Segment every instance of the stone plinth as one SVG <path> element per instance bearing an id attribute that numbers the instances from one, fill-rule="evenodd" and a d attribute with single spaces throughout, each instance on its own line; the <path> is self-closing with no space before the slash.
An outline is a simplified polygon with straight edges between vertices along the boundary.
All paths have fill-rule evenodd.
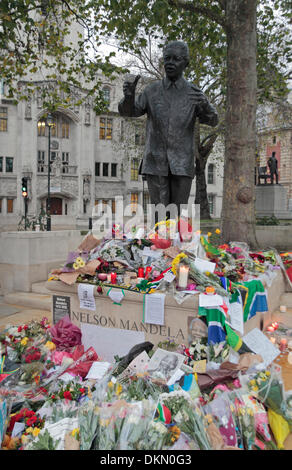
<path id="1" fill-rule="evenodd" d="M 46 281 L 52 268 L 61 267 L 66 260 L 69 251 L 74 251 L 79 245 L 84 238 L 78 230 L 64 230 L 62 231 L 40 232 L 4 232 L 0 233 L 0 294 L 3 295 L 13 291 L 31 292 L 32 283 L 42 281 Z"/>
<path id="2" fill-rule="evenodd" d="M 280 219 L 292 219 L 292 211 L 288 211 L 288 205 L 287 192 L 284 186 L 277 184 L 268 184 L 264 185 L 259 185 L 255 187 L 256 203 L 255 205 L 257 217 L 265 217 L 274 216 Z"/>

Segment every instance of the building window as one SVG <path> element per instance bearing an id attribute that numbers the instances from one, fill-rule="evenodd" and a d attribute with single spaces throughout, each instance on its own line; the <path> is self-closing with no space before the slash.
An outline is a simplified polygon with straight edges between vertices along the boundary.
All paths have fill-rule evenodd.
<path id="1" fill-rule="evenodd" d="M 117 177 L 117 165 L 116 163 L 112 163 L 111 166 L 111 176 L 113 177 Z"/>
<path id="2" fill-rule="evenodd" d="M 13 213 L 13 199 L 7 199 L 7 213 Z"/>
<path id="3" fill-rule="evenodd" d="M 50 162 L 52 162 L 56 160 L 57 157 L 58 159 L 59 152 L 57 151 L 51 151 L 50 154 Z"/>
<path id="4" fill-rule="evenodd" d="M 9 157 L 6 157 L 6 173 L 12 173 L 13 171 L 13 158 Z"/>
<path id="5" fill-rule="evenodd" d="M 38 172 L 44 172 L 45 158 L 45 151 L 43 151 L 39 150 L 38 153 Z"/>
<path id="6" fill-rule="evenodd" d="M 86 214 L 87 210 L 87 206 L 86 201 L 83 201 L 83 213 Z"/>
<path id="7" fill-rule="evenodd" d="M 103 175 L 104 177 L 108 177 L 108 173 L 109 165 L 108 163 L 103 163 Z"/>
<path id="8" fill-rule="evenodd" d="M 112 138 L 112 132 L 113 120 L 108 118 L 100 118 L 100 123 L 99 138 L 102 140 L 111 140 Z"/>
<path id="9" fill-rule="evenodd" d="M 7 131 L 8 127 L 8 112 L 6 107 L 0 107 L 0 131 L 3 132 Z"/>
<path id="10" fill-rule="evenodd" d="M 69 122 L 65 120 L 62 120 L 61 127 L 61 132 L 62 138 L 70 139 L 69 138 Z"/>
<path id="11" fill-rule="evenodd" d="M 208 199 L 210 215 L 215 215 L 215 196 L 214 194 L 210 194 L 208 195 Z"/>
<path id="12" fill-rule="evenodd" d="M 62 152 L 62 172 L 64 173 L 68 173 L 69 169 L 69 152 Z"/>
<path id="13" fill-rule="evenodd" d="M 131 195 L 131 210 L 132 212 L 136 212 L 137 211 L 138 199 L 138 192 L 132 192 Z"/>
<path id="14" fill-rule="evenodd" d="M 100 162 L 95 162 L 95 176 L 98 177 L 100 176 Z"/>
<path id="15" fill-rule="evenodd" d="M 56 117 L 54 115 L 53 117 L 53 122 L 51 126 L 51 136 L 57 138 L 59 134 L 58 129 L 58 121 Z"/>
<path id="16" fill-rule="evenodd" d="M 0 157 L 0 172 L 3 172 L 3 157 Z"/>
<path id="17" fill-rule="evenodd" d="M 45 121 L 41 120 L 39 120 L 37 125 L 38 131 L 38 136 L 41 137 L 45 136 L 46 134 L 46 125 Z"/>
<path id="18" fill-rule="evenodd" d="M 215 181 L 214 174 L 214 164 L 209 164 L 208 167 L 208 176 L 207 180 L 208 184 L 214 184 L 214 179 Z"/>
<path id="19" fill-rule="evenodd" d="M 103 94 L 104 102 L 105 100 L 108 105 L 110 104 L 110 88 L 108 87 L 104 87 L 103 90 Z"/>
<path id="20" fill-rule="evenodd" d="M 273 144 L 276 144 L 276 136 L 273 136 Z"/>
<path id="21" fill-rule="evenodd" d="M 131 181 L 138 181 L 139 171 L 139 163 L 138 159 L 135 158 L 131 160 Z"/>

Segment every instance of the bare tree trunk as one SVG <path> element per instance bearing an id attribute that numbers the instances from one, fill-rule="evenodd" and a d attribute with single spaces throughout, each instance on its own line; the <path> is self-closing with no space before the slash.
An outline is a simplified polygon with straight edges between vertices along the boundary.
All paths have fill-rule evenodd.
<path id="1" fill-rule="evenodd" d="M 256 113 L 256 90 L 257 86 L 256 63 L 256 8 L 257 0 L 227 0 L 226 5 L 227 45 L 227 93 L 225 151 L 225 162 L 222 217 L 222 238 L 226 241 L 246 241 L 252 249 L 257 246 L 255 231 L 255 197 L 254 174 L 256 139 L 256 129 L 255 125 Z"/>
<path id="2" fill-rule="evenodd" d="M 195 204 L 200 206 L 200 220 L 207 219 L 205 220 L 211 219 L 208 199 L 207 194 L 207 187 L 206 182 L 205 171 L 207 160 L 207 158 L 203 158 L 199 157 L 201 158 L 196 159 L 196 189 Z"/>

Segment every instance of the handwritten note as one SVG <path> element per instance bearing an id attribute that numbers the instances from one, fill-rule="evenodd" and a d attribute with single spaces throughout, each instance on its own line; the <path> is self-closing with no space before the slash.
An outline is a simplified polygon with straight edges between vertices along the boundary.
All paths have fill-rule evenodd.
<path id="1" fill-rule="evenodd" d="M 222 306 L 223 304 L 223 299 L 220 295 L 214 294 L 216 295 L 209 295 L 201 293 L 199 296 L 199 306 L 202 307 L 213 307 Z"/>
<path id="2" fill-rule="evenodd" d="M 121 290 L 115 289 L 110 289 L 107 294 L 115 304 L 121 304 L 121 302 L 125 295 L 123 291 Z"/>
<path id="3" fill-rule="evenodd" d="M 144 299 L 144 319 L 145 323 L 160 325 L 164 325 L 164 312 L 165 294 L 145 294 Z"/>
<path id="4" fill-rule="evenodd" d="M 85 309 L 95 311 L 96 307 L 94 295 L 94 287 L 96 286 L 89 284 L 85 284 L 79 283 L 78 286 L 78 295 L 80 303 L 80 309 Z"/>
<path id="5" fill-rule="evenodd" d="M 238 301 L 231 303 L 229 303 L 227 299 L 225 301 L 228 306 L 228 312 L 230 316 L 231 323 L 231 327 L 237 331 L 242 335 L 244 334 L 244 329 L 243 310 L 242 302 Z"/>
<path id="6" fill-rule="evenodd" d="M 109 362 L 93 362 L 93 363 L 86 377 L 86 379 L 94 379 L 99 380 L 97 379 L 102 379 L 108 370 L 111 365 Z"/>
<path id="7" fill-rule="evenodd" d="M 216 267 L 216 263 L 213 263 L 209 261 L 198 258 L 196 258 L 194 264 L 197 269 L 202 272 L 206 272 L 207 271 L 213 273 Z"/>
<path id="8" fill-rule="evenodd" d="M 248 333 L 242 338 L 244 343 L 255 353 L 260 355 L 263 359 L 264 366 L 266 367 L 274 361 L 274 360 L 280 353 L 279 349 L 257 328 L 255 328 Z"/>

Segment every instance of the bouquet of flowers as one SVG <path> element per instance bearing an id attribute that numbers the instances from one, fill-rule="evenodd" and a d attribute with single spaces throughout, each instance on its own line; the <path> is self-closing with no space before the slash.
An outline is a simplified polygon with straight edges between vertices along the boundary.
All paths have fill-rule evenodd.
<path id="1" fill-rule="evenodd" d="M 210 343 L 207 350 L 208 362 L 212 362 L 219 363 L 219 364 L 227 360 L 229 356 L 230 352 L 230 346 L 224 341 L 221 342 L 216 344 Z"/>
<path id="2" fill-rule="evenodd" d="M 144 438 L 140 442 L 140 450 L 161 450 L 167 445 L 171 444 L 170 438 L 170 434 L 167 427 L 160 421 L 155 421 L 151 420 L 144 435 Z"/>
<path id="3" fill-rule="evenodd" d="M 81 450 L 89 450 L 94 440 L 98 433 L 99 429 L 99 408 L 95 402 L 90 400 L 80 408 L 78 412 L 79 428 L 79 437 Z"/>
<path id="4" fill-rule="evenodd" d="M 185 418 L 188 418 L 185 414 L 185 408 L 192 405 L 192 401 L 189 394 L 183 390 L 176 390 L 169 393 L 162 393 L 159 398 L 159 402 L 168 408 L 170 412 L 172 417 L 172 421 L 179 423 Z"/>
<path id="5" fill-rule="evenodd" d="M 274 365 L 268 370 L 262 371 L 255 375 L 248 383 L 248 388 L 251 394 L 253 395 L 267 407 L 271 409 L 275 412 L 283 417 L 289 423 L 290 429 L 292 426 L 292 421 L 287 412 L 287 405 L 284 393 L 284 388 L 279 366 Z"/>
<path id="6" fill-rule="evenodd" d="M 103 404 L 100 409 L 99 413 L 99 420 L 98 437 L 95 444 L 99 450 L 117 450 L 119 445 L 119 441 L 122 429 L 126 418 L 129 412 L 129 405 L 123 400 L 119 400 L 112 404 Z"/>
<path id="7" fill-rule="evenodd" d="M 181 431 L 190 436 L 198 445 L 200 450 L 212 450 L 211 446 L 210 441 L 207 434 L 207 423 L 205 419 L 204 414 L 200 405 L 196 405 L 194 409 L 189 406 L 184 406 L 181 411 L 182 419 L 181 421 L 177 423 L 179 426 Z"/>
<path id="8" fill-rule="evenodd" d="M 135 404 L 127 415 L 121 431 L 119 442 L 119 449 L 124 450 L 139 450 L 143 445 L 143 441 L 148 431 L 149 425 L 155 410 L 156 405 L 155 401 L 151 400 L 143 400 Z"/>

